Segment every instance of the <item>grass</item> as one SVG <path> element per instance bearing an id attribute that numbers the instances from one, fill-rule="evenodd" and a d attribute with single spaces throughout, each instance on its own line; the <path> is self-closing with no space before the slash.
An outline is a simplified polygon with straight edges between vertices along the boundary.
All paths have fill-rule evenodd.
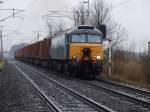
<path id="1" fill-rule="evenodd" d="M 148 84 L 144 81 L 137 81 L 133 80 L 135 81 L 131 80 L 125 78 L 127 77 L 120 77 L 120 75 L 118 75 L 114 74 L 116 75 L 112 74 L 112 76 L 107 76 L 105 75 L 101 76 L 105 79 L 111 80 L 123 83 L 128 84 L 135 85 L 133 86 L 138 86 L 144 88 L 150 89 L 150 84 Z"/>
<path id="2" fill-rule="evenodd" d="M 147 82 L 147 77 L 144 71 L 143 67 L 142 60 L 130 59 L 126 60 L 119 60 L 119 64 L 118 62 L 117 64 L 118 60 L 114 60 L 117 62 L 113 62 L 112 69 L 112 75 L 110 76 L 108 76 L 108 72 L 105 72 L 109 70 L 105 68 L 105 69 L 104 73 L 103 78 L 111 80 L 114 80 L 118 82 L 121 82 L 134 85 L 137 86 L 143 87 L 149 89 L 150 89 L 150 83 L 148 80 Z"/>
<path id="3" fill-rule="evenodd" d="M 0 59 L 0 70 L 1 72 L 4 66 L 4 60 Z"/>

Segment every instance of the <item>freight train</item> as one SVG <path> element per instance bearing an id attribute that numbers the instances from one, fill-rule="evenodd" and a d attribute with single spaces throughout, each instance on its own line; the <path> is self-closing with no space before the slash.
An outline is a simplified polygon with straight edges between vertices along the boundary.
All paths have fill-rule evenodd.
<path id="1" fill-rule="evenodd" d="M 43 40 L 30 45 L 20 49 L 15 52 L 15 59 L 26 61 L 44 66 L 47 66 L 52 70 L 65 73 L 71 75 L 76 75 L 80 77 L 87 77 L 94 78 L 95 76 L 100 74 L 103 70 L 103 39 L 105 38 L 106 28 L 104 25 L 100 28 L 103 29 L 100 31 L 95 28 L 91 26 L 83 26 L 83 25 L 64 31 L 64 32 L 54 36 L 50 38 L 46 38 Z"/>

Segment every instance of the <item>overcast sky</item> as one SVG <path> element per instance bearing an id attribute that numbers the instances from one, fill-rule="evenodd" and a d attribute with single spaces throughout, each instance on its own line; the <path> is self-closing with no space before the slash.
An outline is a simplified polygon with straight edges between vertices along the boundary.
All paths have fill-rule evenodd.
<path id="1" fill-rule="evenodd" d="M 3 28 L 4 32 L 3 31 L 4 39 L 4 50 L 9 50 L 11 46 L 17 43 L 30 42 L 34 38 L 35 38 L 37 34 L 33 31 L 44 31 L 39 33 L 43 34 L 41 35 L 41 39 L 42 38 L 46 36 L 48 31 L 46 23 L 44 19 L 42 19 L 42 15 L 44 15 L 48 13 L 48 11 L 53 10 L 71 10 L 71 7 L 75 6 L 83 0 L 0 0 L 4 2 L 3 4 L 0 4 L 0 9 L 6 8 L 25 9 L 27 10 L 25 11 L 20 13 L 15 16 L 23 17 L 24 19 L 17 18 L 17 17 L 13 19 L 11 18 L 3 22 L 0 22 L 0 25 L 6 26 Z M 150 28 L 150 1 L 148 0 L 130 0 L 129 2 L 123 5 L 118 6 L 113 9 L 112 14 L 113 18 L 120 24 L 127 29 L 127 30 L 129 34 L 129 38 L 125 44 L 128 49 L 133 50 L 140 52 L 146 49 L 147 49 L 147 44 L 150 39 L 150 34 L 149 36 Z M 2 19 L 12 14 L 12 11 L 0 11 L 0 19 Z M 128 0 L 107 0 L 105 1 L 109 4 L 116 5 L 122 2 Z M 67 24 L 71 25 L 72 23 L 73 25 L 72 21 L 66 19 Z M 20 34 L 14 33 L 13 29 L 14 30 L 17 30 Z M 94 0 L 90 0 L 91 3 Z"/>

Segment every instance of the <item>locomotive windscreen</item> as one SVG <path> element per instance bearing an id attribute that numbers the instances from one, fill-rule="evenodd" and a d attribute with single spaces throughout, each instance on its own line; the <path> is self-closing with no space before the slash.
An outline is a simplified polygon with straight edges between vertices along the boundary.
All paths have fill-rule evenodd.
<path id="1" fill-rule="evenodd" d="M 102 41 L 102 36 L 100 35 L 96 35 L 82 34 L 73 34 L 71 37 L 71 42 L 88 42 L 101 43 Z"/>

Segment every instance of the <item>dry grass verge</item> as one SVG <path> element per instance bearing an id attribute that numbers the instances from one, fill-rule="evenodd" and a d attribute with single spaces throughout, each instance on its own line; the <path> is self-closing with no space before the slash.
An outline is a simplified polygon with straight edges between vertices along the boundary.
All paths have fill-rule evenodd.
<path id="1" fill-rule="evenodd" d="M 145 55 L 140 56 L 137 58 L 134 54 L 133 56 L 129 56 L 127 52 L 122 51 L 118 51 L 116 56 L 115 54 L 113 58 L 112 69 L 112 76 L 108 76 L 108 66 L 105 65 L 104 73 L 103 77 L 109 79 L 117 81 L 139 86 L 150 89 L 150 57 L 149 57 Z"/>

